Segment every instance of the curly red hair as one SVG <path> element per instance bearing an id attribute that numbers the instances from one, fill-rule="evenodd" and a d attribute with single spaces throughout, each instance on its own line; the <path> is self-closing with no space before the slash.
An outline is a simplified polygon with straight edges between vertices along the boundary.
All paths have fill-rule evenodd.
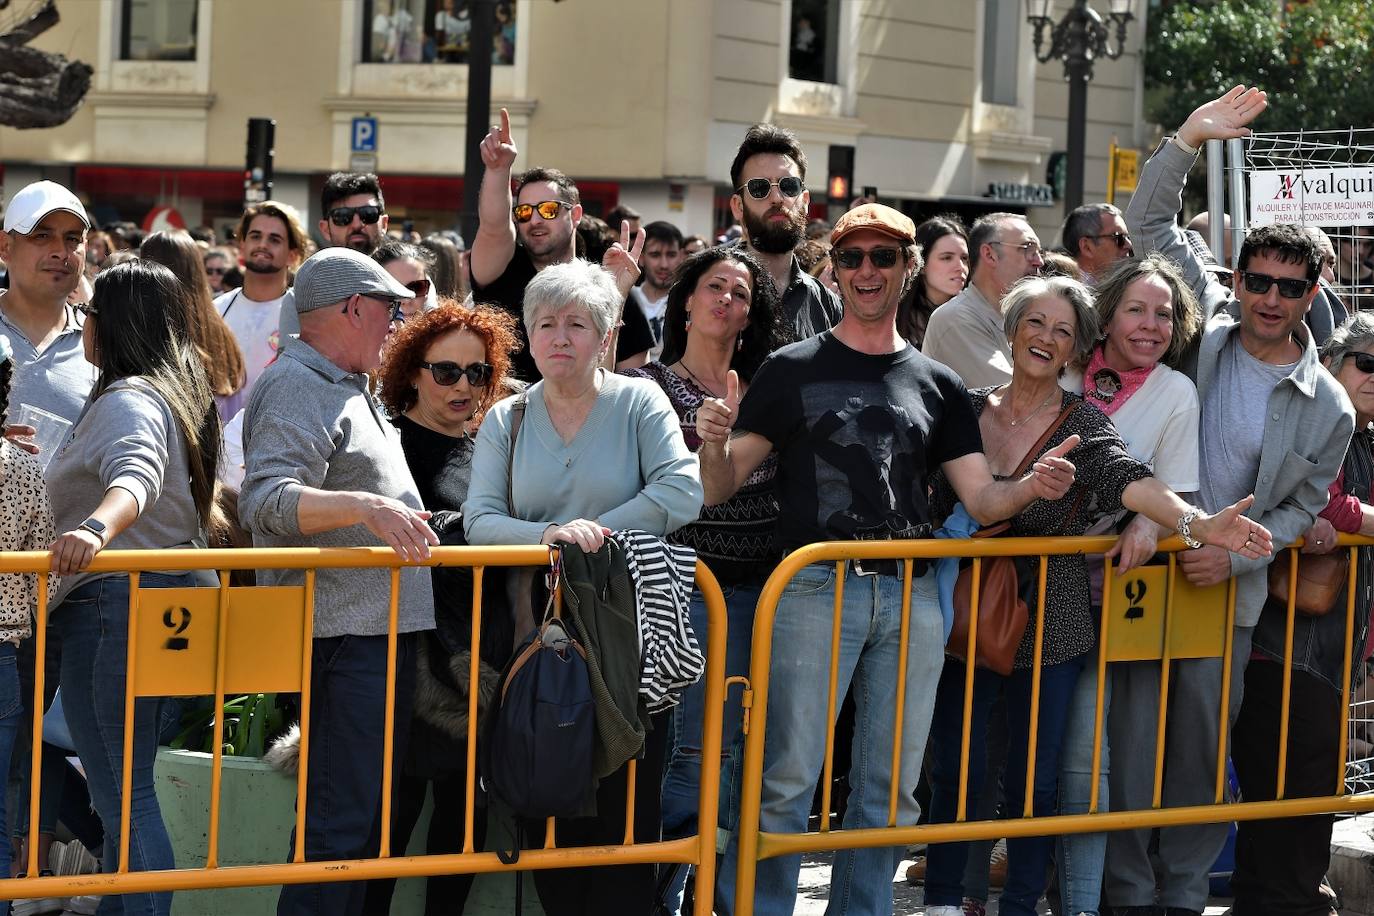
<path id="1" fill-rule="evenodd" d="M 437 339 L 451 332 L 469 330 L 484 341 L 487 361 L 493 368 L 493 375 L 474 414 L 474 419 L 479 419 L 484 411 L 503 396 L 505 380 L 511 366 L 511 354 L 521 347 L 514 317 L 502 309 L 486 306 L 466 307 L 454 299 L 440 298 L 438 307 L 408 319 L 394 335 L 379 373 L 381 400 L 391 415 L 398 416 L 415 405 L 419 397 L 412 381 L 428 348 Z"/>

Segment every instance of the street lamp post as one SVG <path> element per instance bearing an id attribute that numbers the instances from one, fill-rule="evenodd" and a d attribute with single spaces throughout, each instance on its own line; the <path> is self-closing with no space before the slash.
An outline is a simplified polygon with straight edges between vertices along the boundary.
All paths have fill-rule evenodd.
<path id="1" fill-rule="evenodd" d="M 1067 134 L 1067 171 L 1064 195 L 1066 213 L 1082 205 L 1086 123 L 1087 86 L 1093 75 L 1094 61 L 1101 56 L 1114 61 L 1123 54 L 1127 24 L 1132 21 L 1134 0 L 1109 0 L 1108 18 L 1115 27 L 1115 45 L 1112 44 L 1109 27 L 1086 0 L 1073 0 L 1073 5 L 1056 24 L 1051 17 L 1053 0 L 1027 0 L 1027 20 L 1034 29 L 1034 47 L 1036 59 L 1043 64 L 1057 57 L 1062 61 L 1066 80 L 1069 84 L 1069 104 Z M 1047 29 L 1049 37 L 1048 49 L 1045 41 Z"/>

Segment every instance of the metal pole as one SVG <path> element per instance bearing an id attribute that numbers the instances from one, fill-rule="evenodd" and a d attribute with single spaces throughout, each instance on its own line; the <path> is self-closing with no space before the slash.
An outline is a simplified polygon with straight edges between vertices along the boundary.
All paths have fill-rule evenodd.
<path id="1" fill-rule="evenodd" d="M 1065 192 L 1065 213 L 1071 212 L 1083 203 L 1086 124 L 1087 89 L 1090 67 L 1086 60 L 1073 59 L 1064 63 L 1069 85 L 1069 100 L 1067 134 L 1067 170 Z"/>
<path id="2" fill-rule="evenodd" d="M 1207 172 L 1207 186 L 1209 221 L 1209 234 L 1208 243 L 1218 263 L 1225 263 L 1223 229 L 1223 218 L 1225 210 L 1225 199 L 1223 149 L 1222 140 L 1211 139 L 1206 142 Z"/>
<path id="3" fill-rule="evenodd" d="M 1233 260 L 1237 259 L 1248 227 L 1248 209 L 1245 171 L 1246 141 L 1242 138 L 1235 138 L 1226 141 L 1227 160 L 1229 172 L 1231 216 L 1231 225 Z M 1227 265 L 1234 270 L 1237 265 L 1232 263 Z"/>
<path id="4" fill-rule="evenodd" d="M 484 169 L 479 148 L 491 125 L 491 76 L 496 0 L 469 0 L 471 23 L 468 62 L 469 79 L 466 112 L 465 139 L 464 189 L 460 225 L 465 242 L 470 245 L 477 232 L 478 222 L 478 200 Z"/>

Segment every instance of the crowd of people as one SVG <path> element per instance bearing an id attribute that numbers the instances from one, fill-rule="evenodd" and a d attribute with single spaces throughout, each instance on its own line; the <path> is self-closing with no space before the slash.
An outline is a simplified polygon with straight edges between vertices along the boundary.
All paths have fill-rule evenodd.
<path id="1" fill-rule="evenodd" d="M 749 128 L 729 170 L 737 234 L 711 245 L 666 222 L 585 215 L 575 181 L 553 167 L 518 172 L 507 113 L 481 143 L 480 225 L 469 249 L 452 233 L 405 239 L 391 229 L 377 176 L 337 172 L 324 183 L 316 242 L 294 209 L 275 200 L 246 206 L 230 248 L 191 235 L 93 227 L 82 200 L 52 181 L 30 185 L 7 202 L 0 247 L 7 283 L 0 304 L 0 547 L 51 550 L 47 658 L 33 657 L 37 576 L 0 576 L 0 769 L 20 791 L 0 801 L 14 844 L 0 843 L 0 870 L 23 871 L 32 710 L 56 689 L 98 823 L 78 840 L 112 872 L 125 828 L 132 871 L 176 867 L 153 785 L 153 760 L 176 700 L 141 698 L 124 721 L 130 575 L 89 569 L 99 551 L 243 544 L 303 547 L 386 546 L 402 557 L 396 622 L 392 850 L 406 847 L 431 792 L 430 854 L 485 845 L 492 811 L 481 802 L 466 836 L 470 689 L 484 713 L 513 650 L 539 619 L 538 583 L 518 570 L 486 571 L 474 685 L 472 571 L 419 565 L 436 545 L 549 545 L 592 554 L 627 531 L 690 549 L 712 569 L 726 597 L 726 675 L 747 675 L 759 592 L 782 555 L 813 542 L 966 537 L 989 525 L 1010 536 L 1117 534 L 1107 557 L 1050 557 L 1040 626 L 1037 596 L 1006 671 L 970 663 L 952 643 L 954 567 L 916 560 L 905 618 L 902 561 L 848 560 L 841 598 L 834 562 L 806 566 L 785 586 L 773 627 L 759 828 L 804 833 L 824 764 L 832 631 L 852 722 L 843 828 L 886 827 L 894 782 L 897 825 L 975 818 L 1151 808 L 1157 755 L 1163 755 L 1163 805 L 1211 804 L 1224 723 L 1245 800 L 1275 798 L 1281 702 L 1291 703 L 1285 798 L 1334 793 L 1346 649 L 1358 683 L 1370 653 L 1371 551 L 1357 551 L 1354 632 L 1342 613 L 1290 615 L 1267 584 L 1270 564 L 1301 537 L 1304 558 L 1332 554 L 1338 532 L 1374 534 L 1374 319 L 1343 304 L 1329 239 L 1296 226 L 1253 228 L 1230 266 L 1217 264 L 1178 221 L 1185 179 L 1203 141 L 1241 136 L 1266 105 L 1263 92 L 1238 88 L 1195 111 L 1146 163 L 1128 210 L 1093 203 L 1067 215 L 1060 252 L 1046 251 L 1024 215 L 936 216 L 918 225 L 894 208 L 865 201 L 824 228 L 810 224 L 806 157 L 795 135 L 769 123 Z M 304 850 L 307 861 L 366 859 L 379 850 L 391 571 L 319 569 L 315 581 Z M 599 775 L 594 816 L 558 819 L 559 845 L 616 845 L 631 814 L 637 841 L 713 832 L 720 840 L 716 912 L 734 911 L 744 710 L 733 692 L 724 717 L 721 760 L 703 760 L 706 687 L 697 681 L 646 712 L 621 735 L 639 766 Z M 1212 825 L 1009 839 L 1000 912 L 1031 915 L 1049 888 L 1063 914 L 1201 914 L 1227 825 Z M 1113 662 L 1098 685 L 1104 563 L 1120 572 L 1148 563 L 1170 534 L 1183 538 L 1177 573 L 1198 588 L 1236 579 L 1232 657 L 1172 661 L 1163 749 L 1156 748 L 1161 663 Z M 1318 815 L 1240 824 L 1234 881 L 1237 916 L 1335 912 L 1325 875 L 1332 818 Z M 549 914 L 692 912 L 688 869 L 649 864 L 535 871 L 540 903 Z M 942 843 L 912 867 L 932 916 L 984 913 L 990 881 L 988 844 Z M 902 846 L 839 851 L 830 874 L 833 913 L 889 914 Z M 278 914 L 388 912 L 394 880 L 285 885 Z M 792 913 L 801 857 L 780 855 L 757 863 L 754 911 Z M 69 900 L 99 913 L 169 914 L 170 891 Z M 428 878 L 426 912 L 462 912 L 472 875 Z M 44 748 L 38 867 L 49 870 L 58 808 Z M 139 589 L 218 584 L 213 573 L 141 574 Z M 700 779 L 720 780 L 719 823 L 698 824 Z M 704 596 L 693 591 L 682 624 L 706 632 Z M 126 730 L 132 730 L 132 799 L 120 797 Z M 300 571 L 262 569 L 258 584 L 300 584 Z M 967 767 L 960 763 L 966 701 L 973 715 Z M 49 693 L 31 695 L 40 663 Z M 1106 727 L 1094 728 L 1100 687 Z"/>

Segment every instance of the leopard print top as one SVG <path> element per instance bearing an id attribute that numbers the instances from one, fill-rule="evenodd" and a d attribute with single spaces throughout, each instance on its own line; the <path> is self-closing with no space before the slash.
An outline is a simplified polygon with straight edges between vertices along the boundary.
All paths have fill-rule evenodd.
<path id="1" fill-rule="evenodd" d="M 53 514 L 38 460 L 6 439 L 0 438 L 0 551 L 47 550 L 55 539 Z M 37 574 L 0 574 L 0 642 L 16 642 L 32 635 L 32 620 L 37 608 Z M 57 577 L 49 575 L 49 594 L 53 595 L 57 586 Z"/>

